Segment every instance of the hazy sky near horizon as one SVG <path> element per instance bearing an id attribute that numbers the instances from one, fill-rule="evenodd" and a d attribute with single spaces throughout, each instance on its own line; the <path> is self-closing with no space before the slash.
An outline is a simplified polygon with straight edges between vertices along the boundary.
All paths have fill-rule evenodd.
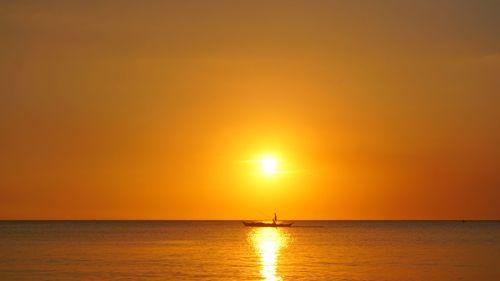
<path id="1" fill-rule="evenodd" d="M 276 210 L 286 219 L 500 219 L 500 1 L 225 1 L 0 1 L 0 219 L 221 219 L 264 218 Z M 259 174 L 250 160 L 269 153 L 278 157 L 281 173 L 270 177 Z"/>

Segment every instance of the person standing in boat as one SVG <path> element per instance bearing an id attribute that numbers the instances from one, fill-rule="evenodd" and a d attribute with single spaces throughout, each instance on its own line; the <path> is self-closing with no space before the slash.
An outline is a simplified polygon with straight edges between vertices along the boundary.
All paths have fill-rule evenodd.
<path id="1" fill-rule="evenodd" d="M 277 217 L 276 213 L 274 213 L 273 224 L 275 225 L 277 222 Z"/>

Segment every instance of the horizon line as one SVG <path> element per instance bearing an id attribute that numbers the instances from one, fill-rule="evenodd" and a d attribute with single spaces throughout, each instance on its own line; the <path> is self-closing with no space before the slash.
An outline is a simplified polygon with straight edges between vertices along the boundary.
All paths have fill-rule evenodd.
<path id="1" fill-rule="evenodd" d="M 146 222 L 150 221 L 151 222 L 233 222 L 250 221 L 256 219 L 0 219 L 0 222 L 64 222 L 138 222 L 142 221 Z M 496 219 L 467 219 L 462 219 L 294 219 L 287 219 L 281 221 L 293 221 L 297 222 L 302 221 L 308 221 L 351 222 L 412 222 L 410 221 L 419 222 L 429 222 L 460 221 L 469 221 L 467 222 L 476 221 L 478 222 L 483 221 L 500 222 L 500 218 Z"/>

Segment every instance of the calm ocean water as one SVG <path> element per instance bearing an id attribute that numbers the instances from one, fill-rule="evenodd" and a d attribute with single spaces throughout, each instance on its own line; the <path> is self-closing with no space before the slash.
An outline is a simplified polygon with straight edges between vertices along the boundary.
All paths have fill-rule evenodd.
<path id="1" fill-rule="evenodd" d="M 282 229 L 266 228 L 246 228 L 236 221 L 136 221 L 88 222 L 0 222 L 0 280 L 431 280 L 500 280 L 500 222 L 421 222 L 299 221 L 291 228 Z"/>

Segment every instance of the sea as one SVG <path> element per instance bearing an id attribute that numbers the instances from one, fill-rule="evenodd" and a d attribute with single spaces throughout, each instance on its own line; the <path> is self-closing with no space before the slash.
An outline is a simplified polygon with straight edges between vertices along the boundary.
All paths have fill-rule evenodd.
<path id="1" fill-rule="evenodd" d="M 244 227 L 240 221 L 2 221 L 0 225 L 0 280 L 222 280 L 425 280 L 429 281 L 462 280 L 478 281 L 483 280 L 500 281 L 500 221 L 296 221 L 291 228 L 260 228 Z"/>

